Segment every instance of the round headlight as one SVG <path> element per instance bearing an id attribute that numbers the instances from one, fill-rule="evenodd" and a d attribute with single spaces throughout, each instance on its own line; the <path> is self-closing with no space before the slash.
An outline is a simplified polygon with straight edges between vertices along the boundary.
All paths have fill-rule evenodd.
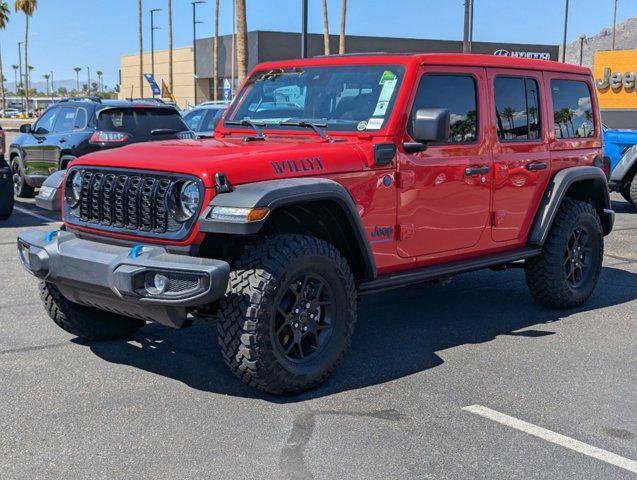
<path id="1" fill-rule="evenodd" d="M 71 175 L 67 182 L 65 192 L 65 196 L 67 200 L 71 207 L 75 207 L 79 202 L 81 197 L 83 179 L 80 171 L 73 171 Z"/>
<path id="2" fill-rule="evenodd" d="M 188 181 L 183 184 L 180 193 L 180 206 L 185 216 L 188 218 L 192 217 L 196 212 L 198 208 L 200 199 L 199 190 L 196 184 L 192 181 Z"/>

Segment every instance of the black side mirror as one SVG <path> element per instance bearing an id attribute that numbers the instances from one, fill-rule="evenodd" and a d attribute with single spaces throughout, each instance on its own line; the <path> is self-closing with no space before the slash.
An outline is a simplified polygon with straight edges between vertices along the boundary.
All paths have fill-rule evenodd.
<path id="1" fill-rule="evenodd" d="M 449 138 L 450 130 L 450 114 L 447 109 L 433 108 L 423 108 L 417 110 L 412 120 L 412 128 L 413 136 L 416 141 L 421 143 L 438 142 L 445 142 Z"/>
<path id="2" fill-rule="evenodd" d="M 19 129 L 20 132 L 23 133 L 32 133 L 32 128 L 31 124 L 22 124 Z"/>

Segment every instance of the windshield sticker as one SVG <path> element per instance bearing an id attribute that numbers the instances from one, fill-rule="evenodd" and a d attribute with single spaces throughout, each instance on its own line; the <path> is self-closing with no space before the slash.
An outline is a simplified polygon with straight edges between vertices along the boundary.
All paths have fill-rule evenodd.
<path id="1" fill-rule="evenodd" d="M 367 123 L 366 129 L 369 130 L 378 130 L 382 127 L 384 120 L 383 118 L 370 118 L 368 122 Z"/>
<path id="2" fill-rule="evenodd" d="M 372 116 L 383 116 L 386 114 L 388 106 L 392 97 L 398 80 L 394 78 L 393 80 L 388 80 L 383 83 L 383 87 L 379 96 L 375 110 Z"/>
<path id="3" fill-rule="evenodd" d="M 387 81 L 396 80 L 397 76 L 392 72 L 387 70 L 383 74 L 379 82 L 379 85 L 384 85 Z"/>
<path id="4" fill-rule="evenodd" d="M 360 121 L 357 126 L 357 130 L 362 131 L 366 130 L 367 126 L 367 122 L 365 121 Z"/>
<path id="5" fill-rule="evenodd" d="M 312 171 L 318 171 L 323 170 L 323 165 L 321 157 L 309 157 L 311 158 L 306 158 L 291 160 L 287 160 L 271 162 L 274 169 L 275 173 L 279 175 Z"/>

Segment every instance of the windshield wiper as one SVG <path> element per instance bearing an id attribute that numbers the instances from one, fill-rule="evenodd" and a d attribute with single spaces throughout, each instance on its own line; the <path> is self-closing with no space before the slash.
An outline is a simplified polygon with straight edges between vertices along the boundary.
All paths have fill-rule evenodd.
<path id="1" fill-rule="evenodd" d="M 250 120 L 245 119 L 243 120 L 228 120 L 223 123 L 229 125 L 246 126 L 250 127 L 254 129 L 258 136 L 259 137 L 246 137 L 245 140 L 265 140 L 266 137 L 260 127 L 267 125 L 264 123 L 256 123 Z"/>
<path id="2" fill-rule="evenodd" d="M 316 123 L 304 121 L 288 121 L 284 122 L 281 122 L 277 125 L 286 126 L 296 126 L 304 128 L 309 128 L 313 129 L 315 133 L 325 140 L 331 143 L 335 141 L 335 140 L 326 134 L 321 128 L 326 128 L 328 124 L 324 123 Z"/>
<path id="3" fill-rule="evenodd" d="M 154 129 L 150 131 L 150 134 L 153 135 L 172 134 L 181 132 L 179 130 L 166 128 L 161 128 L 159 129 Z"/>

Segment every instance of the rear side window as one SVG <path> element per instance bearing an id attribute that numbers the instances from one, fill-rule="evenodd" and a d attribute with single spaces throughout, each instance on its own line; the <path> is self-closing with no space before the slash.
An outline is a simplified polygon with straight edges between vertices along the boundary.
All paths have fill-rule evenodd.
<path id="1" fill-rule="evenodd" d="M 126 133 L 136 138 L 142 138 L 161 137 L 166 135 L 174 137 L 174 134 L 189 130 L 181 116 L 176 110 L 165 108 L 138 108 L 119 108 L 104 110 L 98 115 L 97 126 L 97 130 L 121 132 Z"/>
<path id="2" fill-rule="evenodd" d="M 585 138 L 594 136 L 594 123 L 590 91 L 587 83 L 581 81 L 565 80 L 551 80 L 552 99 L 554 116 L 555 132 L 557 138 Z"/>
<path id="3" fill-rule="evenodd" d="M 85 128 L 87 123 L 87 113 L 85 109 L 83 108 L 78 108 L 77 113 L 74 124 L 74 129 L 76 130 L 80 130 Z"/>
<path id="4" fill-rule="evenodd" d="M 218 110 L 210 110 L 207 115 L 202 126 L 201 131 L 205 132 L 209 132 L 214 131 L 225 111 L 223 108 Z"/>
<path id="5" fill-rule="evenodd" d="M 413 136 L 411 119 L 417 110 L 423 108 L 441 108 L 449 110 L 451 119 L 450 135 L 447 141 L 449 143 L 457 143 L 472 142 L 476 140 L 478 135 L 477 125 L 478 123 L 476 85 L 475 79 L 468 75 L 456 75 L 426 74 L 421 79 L 412 110 L 408 128 L 409 134 Z"/>
<path id="6" fill-rule="evenodd" d="M 185 122 L 190 130 L 194 131 L 198 131 L 201 120 L 206 110 L 201 109 L 189 113 L 183 117 Z"/>
<path id="7" fill-rule="evenodd" d="M 538 140 L 541 136 L 538 85 L 535 79 L 514 77 L 496 77 L 494 81 L 494 90 L 498 137 L 501 142 L 512 141 Z"/>

